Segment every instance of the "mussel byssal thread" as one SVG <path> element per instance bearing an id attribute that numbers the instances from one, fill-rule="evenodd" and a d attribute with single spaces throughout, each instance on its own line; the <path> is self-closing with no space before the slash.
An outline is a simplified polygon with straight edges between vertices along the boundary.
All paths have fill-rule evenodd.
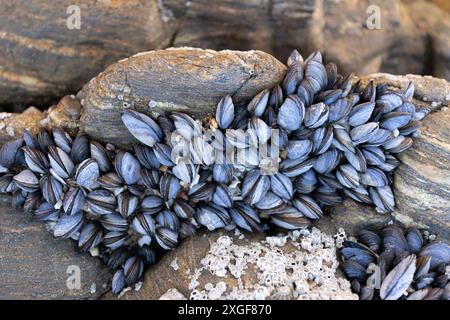
<path id="1" fill-rule="evenodd" d="M 287 61 L 287 73 L 281 84 L 258 93 L 248 104 L 235 105 L 229 95 L 218 103 L 215 116 L 200 122 L 183 113 L 176 112 L 153 119 L 147 115 L 129 110 L 122 112 L 122 121 L 132 135 L 143 144 L 134 145 L 134 152 L 123 150 L 91 140 L 81 133 L 74 139 L 61 129 L 55 128 L 50 132 L 43 129 L 36 135 L 26 131 L 21 139 L 4 144 L 0 152 L 2 171 L 0 191 L 12 193 L 12 205 L 47 223 L 56 238 L 73 239 L 81 250 L 99 256 L 113 271 L 112 290 L 115 294 L 140 279 L 146 266 L 155 262 L 160 252 L 175 249 L 180 239 L 192 235 L 202 226 L 212 230 L 219 228 L 241 228 L 250 232 L 267 230 L 274 226 L 292 230 L 307 226 L 310 220 L 320 219 L 323 207 L 342 203 L 344 197 L 373 206 L 380 212 L 391 212 L 396 204 L 392 190 L 392 172 L 400 164 L 395 155 L 409 148 L 419 132 L 420 121 L 429 110 L 416 108 L 412 101 L 414 87 L 412 83 L 403 91 L 392 91 L 386 85 L 370 83 L 363 88 L 360 81 L 353 84 L 353 74 L 342 77 L 333 63 L 323 64 L 320 52 L 314 52 L 306 60 L 295 50 Z"/>

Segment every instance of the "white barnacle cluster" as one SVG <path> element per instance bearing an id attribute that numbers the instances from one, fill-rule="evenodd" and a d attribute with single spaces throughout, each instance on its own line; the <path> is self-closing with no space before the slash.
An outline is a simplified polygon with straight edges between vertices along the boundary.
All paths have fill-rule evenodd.
<path id="1" fill-rule="evenodd" d="M 211 246 L 210 250 L 201 262 L 201 267 L 196 270 L 191 283 L 196 283 L 191 288 L 190 299 L 298 299 L 302 300 L 317 299 L 357 299 L 357 295 L 351 293 L 349 281 L 335 275 L 339 262 L 336 256 L 336 250 L 333 237 L 313 228 L 312 230 L 304 229 L 293 231 L 286 235 L 266 237 L 263 241 L 250 243 L 228 236 L 221 236 Z M 212 278 L 217 279 L 216 283 L 208 283 L 201 288 L 199 276 L 206 274 L 214 276 Z"/>

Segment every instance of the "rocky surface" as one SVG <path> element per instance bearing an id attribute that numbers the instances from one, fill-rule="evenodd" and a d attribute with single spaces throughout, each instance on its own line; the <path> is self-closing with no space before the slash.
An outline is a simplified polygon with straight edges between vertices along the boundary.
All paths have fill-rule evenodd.
<path id="1" fill-rule="evenodd" d="M 78 253 L 74 244 L 69 241 L 57 241 L 45 230 L 45 226 L 40 222 L 34 221 L 23 213 L 10 208 L 11 204 L 8 198 L 3 195 L 0 199 L 0 284 L 0 299 L 97 299 L 109 289 L 110 283 L 110 275 L 106 269 L 99 260 L 86 254 Z M 75 277 L 79 274 L 79 286 Z"/>
<path id="2" fill-rule="evenodd" d="M 110 64 L 137 52 L 165 47 L 169 45 L 172 34 L 167 25 L 162 21 L 156 0 L 104 0 L 100 1 L 82 0 L 77 1 L 63 0 L 44 1 L 36 0 L 14 0 L 3 2 L 0 16 L 0 105 L 17 106 L 26 106 L 31 103 L 43 105 L 57 98 L 80 89 L 83 84 Z M 71 4 L 79 7 L 80 28 L 69 28 L 68 26 L 77 13 L 70 8 Z"/>
<path id="3" fill-rule="evenodd" d="M 121 122 L 120 111 L 130 108 L 153 115 L 173 111 L 186 111 L 198 117 L 212 113 L 220 99 L 226 95 L 231 95 L 235 103 L 249 99 L 264 89 L 272 87 L 281 81 L 285 72 L 285 66 L 280 62 L 268 54 L 260 51 L 218 51 L 189 48 L 174 48 L 141 53 L 112 65 L 89 82 L 78 95 L 84 109 L 80 120 L 82 129 L 94 138 L 108 137 L 109 142 L 124 145 L 134 140 Z"/>
<path id="4" fill-rule="evenodd" d="M 135 288 L 124 289 L 123 293 L 118 297 L 108 294 L 103 298 L 110 299 L 207 299 L 211 300 L 222 299 L 298 299 L 303 300 L 318 299 L 322 300 L 357 299 L 351 292 L 349 282 L 336 273 L 338 262 L 336 255 L 335 241 L 332 236 L 325 234 L 314 228 L 312 231 L 305 230 L 282 234 L 278 236 L 266 236 L 259 234 L 223 232 L 199 235 L 184 241 L 178 249 L 165 255 L 159 262 L 146 273 L 142 283 Z"/>
<path id="5" fill-rule="evenodd" d="M 274 1 L 258 0 L 198 0 L 194 1 L 178 0 L 126 0 L 76 1 L 80 9 L 81 24 L 80 29 L 67 29 L 68 7 L 74 3 L 68 0 L 56 0 L 47 5 L 38 0 L 8 0 L 0 14 L 0 104 L 20 111 L 31 104 L 43 105 L 76 91 L 87 81 L 107 66 L 122 58 L 138 52 L 174 46 L 193 46 L 207 49 L 260 50 L 270 53 L 284 62 L 291 50 L 298 49 L 306 55 L 319 48 L 327 60 L 336 62 L 344 72 L 354 72 L 361 75 L 382 71 L 394 74 L 431 74 L 435 76 L 450 79 L 449 61 L 450 57 L 449 37 L 450 31 L 448 4 L 445 0 L 435 0 L 437 5 L 425 0 L 341 0 L 337 1 L 319 0 L 278 0 Z M 379 28 L 372 29 L 370 22 L 379 8 Z"/>

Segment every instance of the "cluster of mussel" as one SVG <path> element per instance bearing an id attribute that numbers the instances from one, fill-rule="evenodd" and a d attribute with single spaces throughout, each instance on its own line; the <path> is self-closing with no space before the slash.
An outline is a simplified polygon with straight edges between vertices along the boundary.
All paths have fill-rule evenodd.
<path id="1" fill-rule="evenodd" d="M 345 241 L 343 247 L 340 251 L 342 256 L 342 267 L 347 277 L 351 282 L 353 291 L 359 294 L 360 298 L 364 300 L 380 299 L 387 300 L 405 299 L 410 300 L 427 300 L 450 299 L 450 244 L 440 241 L 426 241 L 418 229 L 411 228 L 404 231 L 398 227 L 393 225 L 376 232 L 365 230 L 361 230 L 358 236 L 358 242 L 352 241 Z"/>
<path id="2" fill-rule="evenodd" d="M 11 192 L 15 209 L 21 207 L 38 219 L 48 222 L 55 237 L 74 239 L 81 250 L 101 257 L 114 272 L 112 290 L 116 293 L 140 279 L 145 265 L 155 262 L 158 252 L 173 249 L 181 238 L 194 234 L 197 228 L 204 226 L 210 229 L 239 227 L 248 231 L 263 231 L 274 225 L 287 229 L 297 229 L 308 225 L 310 219 L 320 219 L 323 207 L 339 203 L 346 197 L 375 206 L 380 213 L 393 210 L 395 203 L 391 187 L 392 172 L 400 162 L 394 156 L 410 147 L 427 111 L 416 109 L 412 102 L 414 88 L 411 83 L 403 92 L 389 90 L 386 85 L 370 82 L 364 89 L 360 82 L 352 83 L 353 75 L 342 77 L 333 63 L 323 65 L 321 53 L 315 52 L 305 60 L 296 50 L 289 56 L 287 73 L 281 84 L 258 93 L 248 104 L 234 105 L 229 95 L 219 102 L 215 116 L 200 122 L 183 113 L 174 113 L 154 119 L 144 114 L 129 110 L 122 113 L 122 121 L 133 136 L 144 144 L 134 145 L 134 152 L 120 150 L 109 144 L 103 145 L 80 133 L 75 139 L 57 127 L 50 132 L 42 129 L 37 135 L 26 131 L 23 138 L 4 144 L 0 152 L 0 163 L 3 174 L 0 179 L 0 192 Z M 187 146 L 187 153 L 177 151 L 179 145 Z M 261 156 L 261 145 L 271 157 Z M 274 159 L 275 148 L 280 151 Z M 278 130 L 275 139 L 272 130 Z M 267 173 L 274 166 L 278 169 Z"/>

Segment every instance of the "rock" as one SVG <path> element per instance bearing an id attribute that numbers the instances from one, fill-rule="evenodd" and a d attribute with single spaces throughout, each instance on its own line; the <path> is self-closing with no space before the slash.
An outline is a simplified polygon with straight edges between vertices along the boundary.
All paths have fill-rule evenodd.
<path id="1" fill-rule="evenodd" d="M 397 39 L 397 30 L 400 24 L 401 18 L 399 8 L 399 1 L 382 0 L 375 3 L 369 0 L 360 1 L 347 0 L 343 1 L 323 1 L 323 17 L 324 25 L 322 46 L 318 48 L 323 50 L 326 57 L 337 64 L 341 73 L 346 74 L 353 72 L 358 75 L 365 75 L 379 71 L 383 60 L 390 47 Z M 380 28 L 373 29 L 371 17 L 374 15 L 374 11 L 368 8 L 374 5 L 379 9 L 379 16 Z M 311 23 L 321 23 L 317 20 Z"/>
<path id="2" fill-rule="evenodd" d="M 212 233 L 203 233 L 183 241 L 179 248 L 166 254 L 158 263 L 147 271 L 139 290 L 127 290 L 118 297 L 108 294 L 103 297 L 107 299 L 150 299 L 167 298 L 167 293 L 177 292 L 176 299 L 188 298 L 195 299 L 357 299 L 356 295 L 351 293 L 349 282 L 336 273 L 337 260 L 333 237 L 313 228 L 311 232 L 306 230 L 293 232 L 285 235 L 267 237 L 261 234 L 244 234 L 221 231 Z M 311 281 L 314 277 L 318 282 Z"/>
<path id="3" fill-rule="evenodd" d="M 226 95 L 231 95 L 235 103 L 247 100 L 266 88 L 272 87 L 282 80 L 285 72 L 285 66 L 270 55 L 259 51 L 217 51 L 188 48 L 177 48 L 140 53 L 111 66 L 90 81 L 78 95 L 84 108 L 80 121 L 82 129 L 94 138 L 102 139 L 107 138 L 108 142 L 124 145 L 134 140 L 122 123 L 120 117 L 120 111 L 130 108 L 153 115 L 169 111 L 187 111 L 198 118 L 212 113 L 220 99 Z"/>
<path id="4" fill-rule="evenodd" d="M 172 47 L 192 46 L 217 50 L 227 49 L 240 50 L 262 50 L 284 61 L 294 48 L 307 55 L 315 50 L 321 50 L 326 60 L 339 64 L 341 72 L 363 75 L 381 71 L 396 74 L 428 74 L 449 79 L 449 45 L 450 23 L 448 6 L 437 0 L 435 5 L 430 1 L 414 0 L 343 0 L 335 1 L 313 0 L 279 0 L 275 1 L 257 0 L 238 1 L 202 0 L 193 1 L 175 0 L 131 0 L 77 1 L 80 11 L 81 29 L 67 29 L 68 18 L 74 13 L 66 11 L 72 3 L 62 0 L 55 0 L 49 5 L 37 0 L 15 0 L 9 2 L 0 14 L 0 65 L 4 66 L 0 72 L 0 105 L 20 111 L 31 104 L 41 107 L 55 101 L 64 95 L 76 92 L 86 82 L 107 66 L 136 52 Z M 379 8 L 380 29 L 372 30 L 370 23 L 377 13 L 374 9 Z"/>
<path id="5" fill-rule="evenodd" d="M 109 289 L 111 276 L 108 271 L 97 258 L 92 257 L 87 254 L 78 253 L 73 242 L 56 240 L 45 230 L 45 226 L 40 222 L 34 221 L 28 216 L 11 208 L 10 199 L 2 194 L 0 198 L 0 228 L 1 232 L 0 243 L 0 299 L 97 299 Z M 80 286 L 78 290 L 75 278 L 78 273 L 80 277 Z"/>
<path id="6" fill-rule="evenodd" d="M 73 95 L 69 96 L 66 96 L 61 99 L 56 106 L 52 107 L 47 110 L 47 120 L 45 124 L 49 128 L 57 127 L 62 128 L 74 136 L 75 136 L 79 129 L 79 123 L 78 123 L 81 113 L 82 107 L 79 100 Z"/>
<path id="7" fill-rule="evenodd" d="M 3 144 L 4 142 L 16 139 L 22 136 L 24 130 L 28 129 L 35 133 L 37 133 L 41 127 L 50 129 L 55 127 L 59 127 L 64 129 L 71 134 L 75 136 L 79 129 L 79 125 L 78 121 L 80 117 L 81 107 L 80 101 L 73 96 L 64 96 L 57 105 L 51 107 L 47 110 L 43 112 L 34 107 L 30 107 L 21 113 L 0 113 L 0 144 Z"/>
<path id="8" fill-rule="evenodd" d="M 392 213 L 395 219 L 406 226 L 416 226 L 429 229 L 433 233 L 449 241 L 450 238 L 450 134 L 448 125 L 450 121 L 450 111 L 446 106 L 443 110 L 430 114 L 423 122 L 422 136 L 414 142 L 413 147 L 399 157 L 402 163 L 395 173 L 394 184 L 394 189 L 397 200 L 397 209 Z"/>
<path id="9" fill-rule="evenodd" d="M 273 53 L 272 49 L 276 30 L 273 27 L 272 22 L 269 18 L 271 7 L 271 2 L 261 0 L 241 1 L 234 0 L 230 1 L 218 1 L 200 0 L 198 1 L 192 1 L 189 6 L 182 10 L 178 8 L 179 3 L 185 1 L 165 1 L 165 7 L 169 9 L 173 9 L 176 18 L 179 22 L 173 45 L 177 47 L 190 46 L 202 48 L 211 48 L 217 50 L 229 49 L 236 50 L 250 50 L 255 49 L 271 53 Z"/>
<path id="10" fill-rule="evenodd" d="M 84 0 L 73 2 L 62 0 L 57 0 L 47 3 L 37 0 L 14 0 L 4 4 L 0 13 L 0 64 L 2 68 L 0 72 L 0 105 L 27 104 L 44 105 L 65 94 L 76 92 L 86 82 L 107 66 L 136 52 L 160 48 L 169 45 L 172 34 L 171 28 L 161 20 L 156 0 L 113 0 L 96 1 Z M 80 28 L 71 29 L 67 26 L 77 14 L 70 6 L 74 4 L 79 8 Z"/>
<path id="11" fill-rule="evenodd" d="M 330 215 L 330 219 L 336 228 L 343 228 L 349 235 L 356 235 L 362 228 L 375 229 L 379 229 L 386 225 L 393 220 L 392 216 L 389 214 L 378 214 L 372 207 L 360 204 L 350 199 L 346 199 L 342 204 L 327 209 Z"/>
<path id="12" fill-rule="evenodd" d="M 30 107 L 21 113 L 8 113 L 4 112 L 0 113 L 0 144 L 3 144 L 4 142 L 16 139 L 22 136 L 22 134 L 25 129 L 29 129 L 36 133 L 40 126 L 40 122 L 45 118 L 44 113 L 34 107 Z"/>
<path id="13" fill-rule="evenodd" d="M 414 39 L 409 44 L 404 46 L 403 51 L 407 54 L 402 57 L 404 68 L 406 69 L 408 64 L 419 58 L 414 53 L 417 46 L 413 41 L 417 40 L 417 35 L 420 35 L 425 43 L 426 52 L 426 56 L 421 59 L 425 67 L 424 73 L 450 80 L 450 68 L 449 64 L 450 50 L 449 36 L 450 32 L 450 13 L 443 11 L 437 6 L 425 1 L 414 1 L 406 6 L 410 17 L 416 28 L 411 28 L 414 32 Z M 412 52 L 413 57 L 408 59 L 408 52 Z"/>

